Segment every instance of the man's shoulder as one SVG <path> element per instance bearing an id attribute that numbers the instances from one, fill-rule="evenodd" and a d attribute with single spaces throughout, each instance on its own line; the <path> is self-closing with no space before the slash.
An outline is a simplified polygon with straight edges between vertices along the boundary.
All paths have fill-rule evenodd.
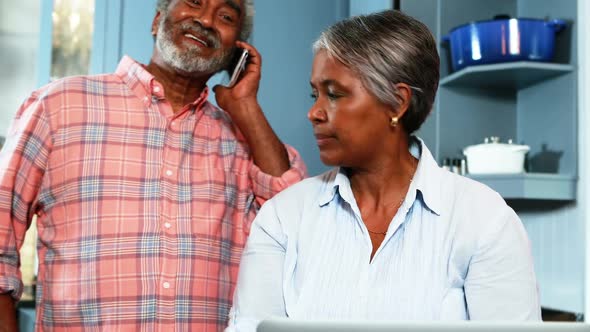
<path id="1" fill-rule="evenodd" d="M 49 118 L 56 119 L 65 119 L 62 115 L 66 112 L 76 113 L 82 109 L 87 110 L 91 109 L 96 105 L 95 109 L 103 109 L 106 102 L 102 99 L 116 98 L 112 100 L 118 100 L 119 97 L 127 95 L 131 93 L 115 74 L 102 74 L 100 75 L 87 75 L 69 76 L 55 80 L 33 91 L 25 103 L 29 104 L 40 110 L 42 109 Z"/>
<path id="2" fill-rule="evenodd" d="M 96 94 L 102 93 L 110 89 L 114 86 L 123 84 L 119 77 L 111 73 L 112 74 L 82 75 L 70 76 L 54 80 L 43 86 L 34 92 L 40 96 L 59 93 L 84 92 Z"/>

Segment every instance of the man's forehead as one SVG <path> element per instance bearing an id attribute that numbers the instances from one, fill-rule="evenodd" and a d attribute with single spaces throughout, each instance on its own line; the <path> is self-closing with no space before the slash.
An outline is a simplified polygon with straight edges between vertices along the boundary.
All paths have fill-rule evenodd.
<path id="1" fill-rule="evenodd" d="M 245 2 L 244 0 L 205 0 L 208 1 L 214 1 L 223 3 L 241 12 Z M 168 2 L 168 5 L 175 5 L 184 1 L 189 1 L 187 0 L 172 0 Z"/>
<path id="2" fill-rule="evenodd" d="M 225 2 L 225 4 L 234 9 L 239 13 L 242 14 L 243 2 L 242 0 L 221 0 Z"/>

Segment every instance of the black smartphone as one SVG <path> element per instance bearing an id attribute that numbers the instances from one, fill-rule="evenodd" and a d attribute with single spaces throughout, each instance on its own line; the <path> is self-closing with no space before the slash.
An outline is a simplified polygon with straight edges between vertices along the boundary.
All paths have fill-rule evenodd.
<path id="1" fill-rule="evenodd" d="M 244 71 L 248 56 L 248 50 L 244 49 L 241 49 L 243 50 L 237 52 L 239 55 L 237 61 L 234 61 L 235 65 L 230 77 L 229 82 L 227 86 L 231 88 L 232 87 L 236 84 L 241 73 Z"/>

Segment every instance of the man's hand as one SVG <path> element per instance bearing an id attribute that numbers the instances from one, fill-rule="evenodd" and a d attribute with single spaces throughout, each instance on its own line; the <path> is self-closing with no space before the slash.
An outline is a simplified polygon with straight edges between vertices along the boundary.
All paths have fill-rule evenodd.
<path id="1" fill-rule="evenodd" d="M 245 42 L 237 41 L 236 46 L 249 51 L 248 61 L 236 84 L 231 88 L 218 85 L 214 87 L 215 96 L 218 106 L 226 111 L 233 117 L 239 112 L 248 110 L 246 106 L 257 105 L 257 96 L 261 74 L 261 57 L 258 51 L 251 45 Z"/>
<path id="2" fill-rule="evenodd" d="M 10 295 L 4 294 L 0 296 L 0 332 L 18 332 L 15 305 L 14 301 Z"/>
<path id="3" fill-rule="evenodd" d="M 280 176 L 291 167 L 286 149 L 272 129 L 265 116 L 257 100 L 257 96 L 261 74 L 261 58 L 259 52 L 252 46 L 244 42 L 237 41 L 236 46 L 249 50 L 249 60 L 237 84 L 230 88 L 218 85 L 214 89 L 218 106 L 227 112 L 245 137 L 251 150 L 254 162 L 264 173 L 276 176 Z"/>

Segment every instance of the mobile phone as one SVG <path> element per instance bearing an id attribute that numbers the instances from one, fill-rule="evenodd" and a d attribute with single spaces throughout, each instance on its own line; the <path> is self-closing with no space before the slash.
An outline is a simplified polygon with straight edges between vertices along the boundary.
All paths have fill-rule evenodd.
<path id="1" fill-rule="evenodd" d="M 245 49 L 243 49 L 235 66 L 229 81 L 228 87 L 233 87 L 237 82 L 240 75 L 243 71 L 245 68 L 249 52 Z"/>

